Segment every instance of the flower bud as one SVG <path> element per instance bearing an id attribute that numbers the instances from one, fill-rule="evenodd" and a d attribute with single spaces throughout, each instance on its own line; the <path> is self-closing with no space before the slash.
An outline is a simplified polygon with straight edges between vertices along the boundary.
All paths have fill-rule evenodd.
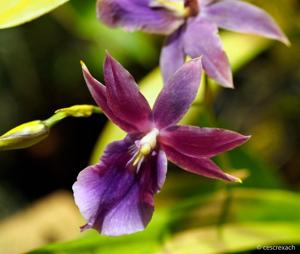
<path id="1" fill-rule="evenodd" d="M 37 120 L 29 122 L 20 125 L 12 129 L 0 137 L 0 150 L 20 149 L 29 147 L 39 142 L 48 136 L 49 132 L 49 128 L 45 125 L 43 121 Z"/>
<path id="2" fill-rule="evenodd" d="M 63 113 L 67 116 L 78 117 L 88 117 L 92 115 L 92 114 L 96 112 L 94 111 L 98 108 L 92 105 L 76 105 L 69 107 L 60 109 L 55 111 L 55 113 Z"/>

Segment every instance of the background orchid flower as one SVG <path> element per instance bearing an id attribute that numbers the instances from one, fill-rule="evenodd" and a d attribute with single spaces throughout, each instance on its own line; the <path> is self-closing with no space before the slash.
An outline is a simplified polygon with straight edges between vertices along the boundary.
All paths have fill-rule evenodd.
<path id="1" fill-rule="evenodd" d="M 148 32 L 169 35 L 162 50 L 160 61 L 160 65 L 165 82 L 169 79 L 172 74 L 183 64 L 187 55 L 193 58 L 203 56 L 203 67 L 208 76 L 215 80 L 221 85 L 225 87 L 233 87 L 232 73 L 228 59 L 224 51 L 218 32 L 218 28 L 226 29 L 238 32 L 258 35 L 278 40 L 288 45 L 289 41 L 271 16 L 261 9 L 243 1 L 235 0 L 98 0 L 97 7 L 98 16 L 104 23 L 112 27 L 121 26 L 129 30 L 139 29 Z M 182 8 L 177 8 L 180 3 Z"/>
<path id="2" fill-rule="evenodd" d="M 88 87 L 94 99 L 108 117 L 112 121 L 129 134 L 124 140 L 113 142 L 107 146 L 98 164 L 87 167 L 79 175 L 77 181 L 73 186 L 75 201 L 81 212 L 88 222 L 82 229 L 94 228 L 105 235 L 121 235 L 143 230 L 150 220 L 154 209 L 153 195 L 161 189 L 165 181 L 167 170 L 167 158 L 185 170 L 197 174 L 212 178 L 236 182 L 241 181 L 237 178 L 225 173 L 214 163 L 209 158 L 222 152 L 230 150 L 247 141 L 249 137 L 228 130 L 176 125 L 189 108 L 197 93 L 201 77 L 201 59 L 195 59 L 183 65 L 174 75 L 160 93 L 152 110 L 147 101 L 139 91 L 138 87 L 133 78 L 118 62 L 108 55 L 104 65 L 104 78 L 106 86 L 97 81 L 83 63 L 83 73 Z"/>

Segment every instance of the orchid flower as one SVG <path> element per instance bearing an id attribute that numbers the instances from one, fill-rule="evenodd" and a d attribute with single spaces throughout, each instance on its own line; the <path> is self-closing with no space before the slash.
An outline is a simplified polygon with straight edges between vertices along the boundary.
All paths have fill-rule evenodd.
<path id="1" fill-rule="evenodd" d="M 139 91 L 138 87 L 133 78 L 118 62 L 108 55 L 104 65 L 104 73 L 105 87 L 91 75 L 86 66 L 82 63 L 85 80 L 93 98 L 109 119 L 129 134 L 123 140 L 114 142 L 107 146 L 98 164 L 87 167 L 79 175 L 73 186 L 75 201 L 87 223 L 81 230 L 94 228 L 104 235 L 118 235 L 127 234 L 143 230 L 151 219 L 154 209 L 153 195 L 160 191 L 165 181 L 167 170 L 167 159 L 187 171 L 196 174 L 216 179 L 239 182 L 238 178 L 223 172 L 210 158 L 218 154 L 232 149 L 246 142 L 250 138 L 228 130 L 212 128 L 201 128 L 193 126 L 180 126 L 176 125 L 189 108 L 195 97 L 200 83 L 202 66 L 201 59 L 195 59 L 183 65 L 168 82 L 159 95 L 152 110 L 144 97 Z"/>
<path id="2" fill-rule="evenodd" d="M 106 24 L 112 27 L 119 26 L 123 27 L 128 30 L 141 30 L 152 33 L 169 35 L 163 47 L 160 59 L 160 66 L 166 83 L 171 76 L 184 62 L 187 56 L 195 58 L 203 55 L 203 67 L 207 75 L 223 86 L 233 88 L 232 74 L 229 62 L 218 34 L 218 28 L 226 29 L 238 32 L 258 35 L 278 40 L 288 45 L 289 41 L 270 15 L 261 9 L 243 1 L 235 0 L 98 0 L 97 7 L 98 17 Z"/>

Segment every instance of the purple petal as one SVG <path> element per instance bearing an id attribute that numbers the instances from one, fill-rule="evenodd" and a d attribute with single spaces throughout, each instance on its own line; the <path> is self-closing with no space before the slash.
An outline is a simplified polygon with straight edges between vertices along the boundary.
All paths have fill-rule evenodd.
<path id="1" fill-rule="evenodd" d="M 163 144 L 162 143 L 162 148 L 166 153 L 169 160 L 183 169 L 189 172 L 207 177 L 215 179 L 217 179 L 236 182 L 240 182 L 241 181 L 237 178 L 228 174 L 223 172 L 218 166 L 209 159 L 204 157 L 194 158 L 196 157 L 190 157 L 183 154 L 170 147 Z"/>
<path id="2" fill-rule="evenodd" d="M 288 38 L 286 37 L 272 17 L 263 10 L 253 5 L 241 1 L 231 0 L 225 0 L 221 1 L 218 1 L 214 3 L 203 8 L 202 16 L 207 20 L 216 23 L 218 27 L 219 27 L 235 31 L 237 32 L 248 33 L 259 35 L 269 38 L 278 40 L 288 45 L 290 44 Z"/>
<path id="3" fill-rule="evenodd" d="M 218 34 L 218 30 L 216 25 L 210 22 L 206 21 L 202 19 L 191 19 L 188 23 L 184 38 L 184 43 L 185 53 L 193 58 L 203 56 L 203 67 L 207 75 L 218 82 L 222 86 L 231 88 L 233 87 L 232 74 L 229 62 L 227 57 L 225 53 L 220 39 Z"/>
<path id="4" fill-rule="evenodd" d="M 157 167 L 157 188 L 156 192 L 160 191 L 164 184 L 166 178 L 167 170 L 167 158 L 165 152 L 162 150 L 160 150 L 157 155 L 156 167 Z"/>
<path id="5" fill-rule="evenodd" d="M 183 27 L 174 32 L 170 37 L 169 36 L 165 42 L 161 52 L 160 59 L 160 66 L 161 70 L 164 80 L 164 84 L 166 84 L 170 77 L 183 65 L 185 60 L 185 56 L 183 48 L 183 42 L 182 38 L 183 34 L 183 30 L 184 28 Z"/>
<path id="6" fill-rule="evenodd" d="M 99 19 L 109 26 L 114 27 L 119 26 L 123 27 L 128 30 L 141 30 L 152 33 L 163 34 L 169 34 L 176 30 L 184 21 L 181 17 L 177 16 L 174 12 L 170 11 L 165 8 L 155 7 L 151 7 L 152 0 L 97 0 L 97 15 Z"/>
<path id="7" fill-rule="evenodd" d="M 119 63 L 108 54 L 105 61 L 104 70 L 104 77 L 106 86 L 107 96 L 107 101 L 108 105 L 115 115 L 120 118 L 124 119 L 137 129 L 140 131 L 145 132 L 151 129 L 152 123 L 152 114 L 151 109 L 147 101 L 141 93 L 140 93 L 137 85 L 133 78 L 127 70 Z"/>
<path id="8" fill-rule="evenodd" d="M 185 64 L 170 78 L 168 82 L 160 93 L 155 103 L 153 110 L 153 115 L 155 123 L 157 128 L 163 128 L 174 124 L 178 122 L 188 110 L 196 95 L 200 84 L 201 78 L 202 68 L 201 59 L 199 58 L 191 61 Z"/>
<path id="9" fill-rule="evenodd" d="M 227 130 L 215 128 L 202 128 L 190 126 L 172 126 L 160 132 L 160 142 L 174 149 L 179 152 L 188 156 L 195 157 L 211 157 L 223 152 L 234 149 L 235 147 L 239 146 L 244 143 L 251 137 L 245 136 L 235 132 Z"/>
<path id="10" fill-rule="evenodd" d="M 96 103 L 97 103 L 102 110 L 109 119 L 121 128 L 127 132 L 135 132 L 139 130 L 133 125 L 132 125 L 126 121 L 126 119 L 116 116 L 109 107 L 107 103 L 106 92 L 106 87 L 104 86 L 92 76 L 87 68 L 83 62 L 82 63 L 82 68 L 84 77 L 89 90 Z"/>
<path id="11" fill-rule="evenodd" d="M 105 235 L 119 235 L 133 233 L 144 229 L 151 219 L 153 211 L 153 195 L 159 188 L 157 165 L 159 164 L 157 156 L 152 156 L 143 162 L 138 173 L 128 162 L 132 157 L 130 150 L 134 143 L 130 136 L 125 139 L 108 145 L 99 164 L 88 167 L 80 173 L 73 187 L 75 201 L 81 212 L 88 223 L 82 227 L 83 230 L 93 228 Z"/>

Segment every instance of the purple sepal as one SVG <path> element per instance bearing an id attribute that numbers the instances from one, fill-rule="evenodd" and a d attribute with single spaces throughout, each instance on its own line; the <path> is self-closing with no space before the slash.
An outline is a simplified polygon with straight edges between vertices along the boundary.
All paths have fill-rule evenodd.
<path id="1" fill-rule="evenodd" d="M 263 36 L 269 38 L 278 40 L 288 45 L 290 44 L 289 40 L 271 16 L 263 10 L 251 4 L 242 1 L 230 0 L 225 0 L 221 1 L 217 1 L 203 8 L 203 12 L 201 16 L 207 20 L 216 24 L 218 27 L 238 32 L 245 33 L 253 34 Z"/>
<path id="2" fill-rule="evenodd" d="M 212 157 L 224 152 L 231 150 L 241 145 L 247 141 L 251 137 L 242 135 L 236 132 L 218 128 L 201 128 L 193 126 L 172 126 L 160 132 L 160 142 L 188 156 L 197 157 Z"/>
<path id="3" fill-rule="evenodd" d="M 164 84 L 166 84 L 167 83 L 169 78 L 183 65 L 185 61 L 185 57 L 183 41 L 183 36 L 185 27 L 184 26 L 180 28 L 167 38 L 163 46 L 160 57 L 160 67 L 162 75 L 164 80 Z"/>
<path id="4" fill-rule="evenodd" d="M 166 153 L 168 160 L 169 160 L 183 169 L 189 172 L 196 174 L 214 179 L 216 179 L 235 182 L 239 182 L 241 181 L 237 178 L 233 176 L 223 172 L 217 165 L 208 158 L 204 157 L 191 157 L 181 153 L 177 151 L 173 148 L 166 145 L 162 144 L 162 148 Z"/>
<path id="5" fill-rule="evenodd" d="M 151 109 L 147 101 L 144 96 L 140 93 L 139 88 L 134 79 L 128 71 L 118 62 L 108 54 L 107 55 L 104 65 L 104 76 L 106 88 L 107 102 L 108 105 L 115 115 L 119 118 L 124 119 L 137 129 L 137 130 L 142 132 L 146 132 L 150 130 L 152 126 L 152 114 Z"/>
<path id="6" fill-rule="evenodd" d="M 127 132 L 135 132 L 139 130 L 133 125 L 127 122 L 125 118 L 120 118 L 114 114 L 108 105 L 107 100 L 107 98 L 106 87 L 103 85 L 92 76 L 89 71 L 87 67 L 82 63 L 82 69 L 85 80 L 88 88 L 93 98 L 98 105 L 109 119 L 121 128 Z"/>
<path id="7" fill-rule="evenodd" d="M 99 19 L 109 26 L 113 27 L 120 26 L 130 31 L 135 30 L 141 30 L 152 33 L 161 34 L 169 34 L 176 30 L 184 21 L 182 17 L 177 16 L 176 14 L 169 10 L 164 8 L 158 7 L 151 7 L 152 3 L 152 0 L 97 0 L 97 15 Z"/>
<path id="8" fill-rule="evenodd" d="M 200 83 L 201 79 L 202 69 L 201 58 L 197 58 L 185 64 L 169 79 L 167 83 L 163 88 L 158 97 L 154 105 L 153 110 L 153 114 L 155 126 L 160 129 L 177 123 L 183 116 L 187 112 L 197 93 Z"/>
<path id="9" fill-rule="evenodd" d="M 209 77 L 215 80 L 221 85 L 229 88 L 233 88 L 233 84 L 231 68 L 229 62 L 229 61 L 223 48 L 222 43 L 218 34 L 218 29 L 216 25 L 201 18 L 191 19 L 188 23 L 184 37 L 184 45 L 185 53 L 193 58 L 197 57 L 202 56 L 203 68 Z"/>

